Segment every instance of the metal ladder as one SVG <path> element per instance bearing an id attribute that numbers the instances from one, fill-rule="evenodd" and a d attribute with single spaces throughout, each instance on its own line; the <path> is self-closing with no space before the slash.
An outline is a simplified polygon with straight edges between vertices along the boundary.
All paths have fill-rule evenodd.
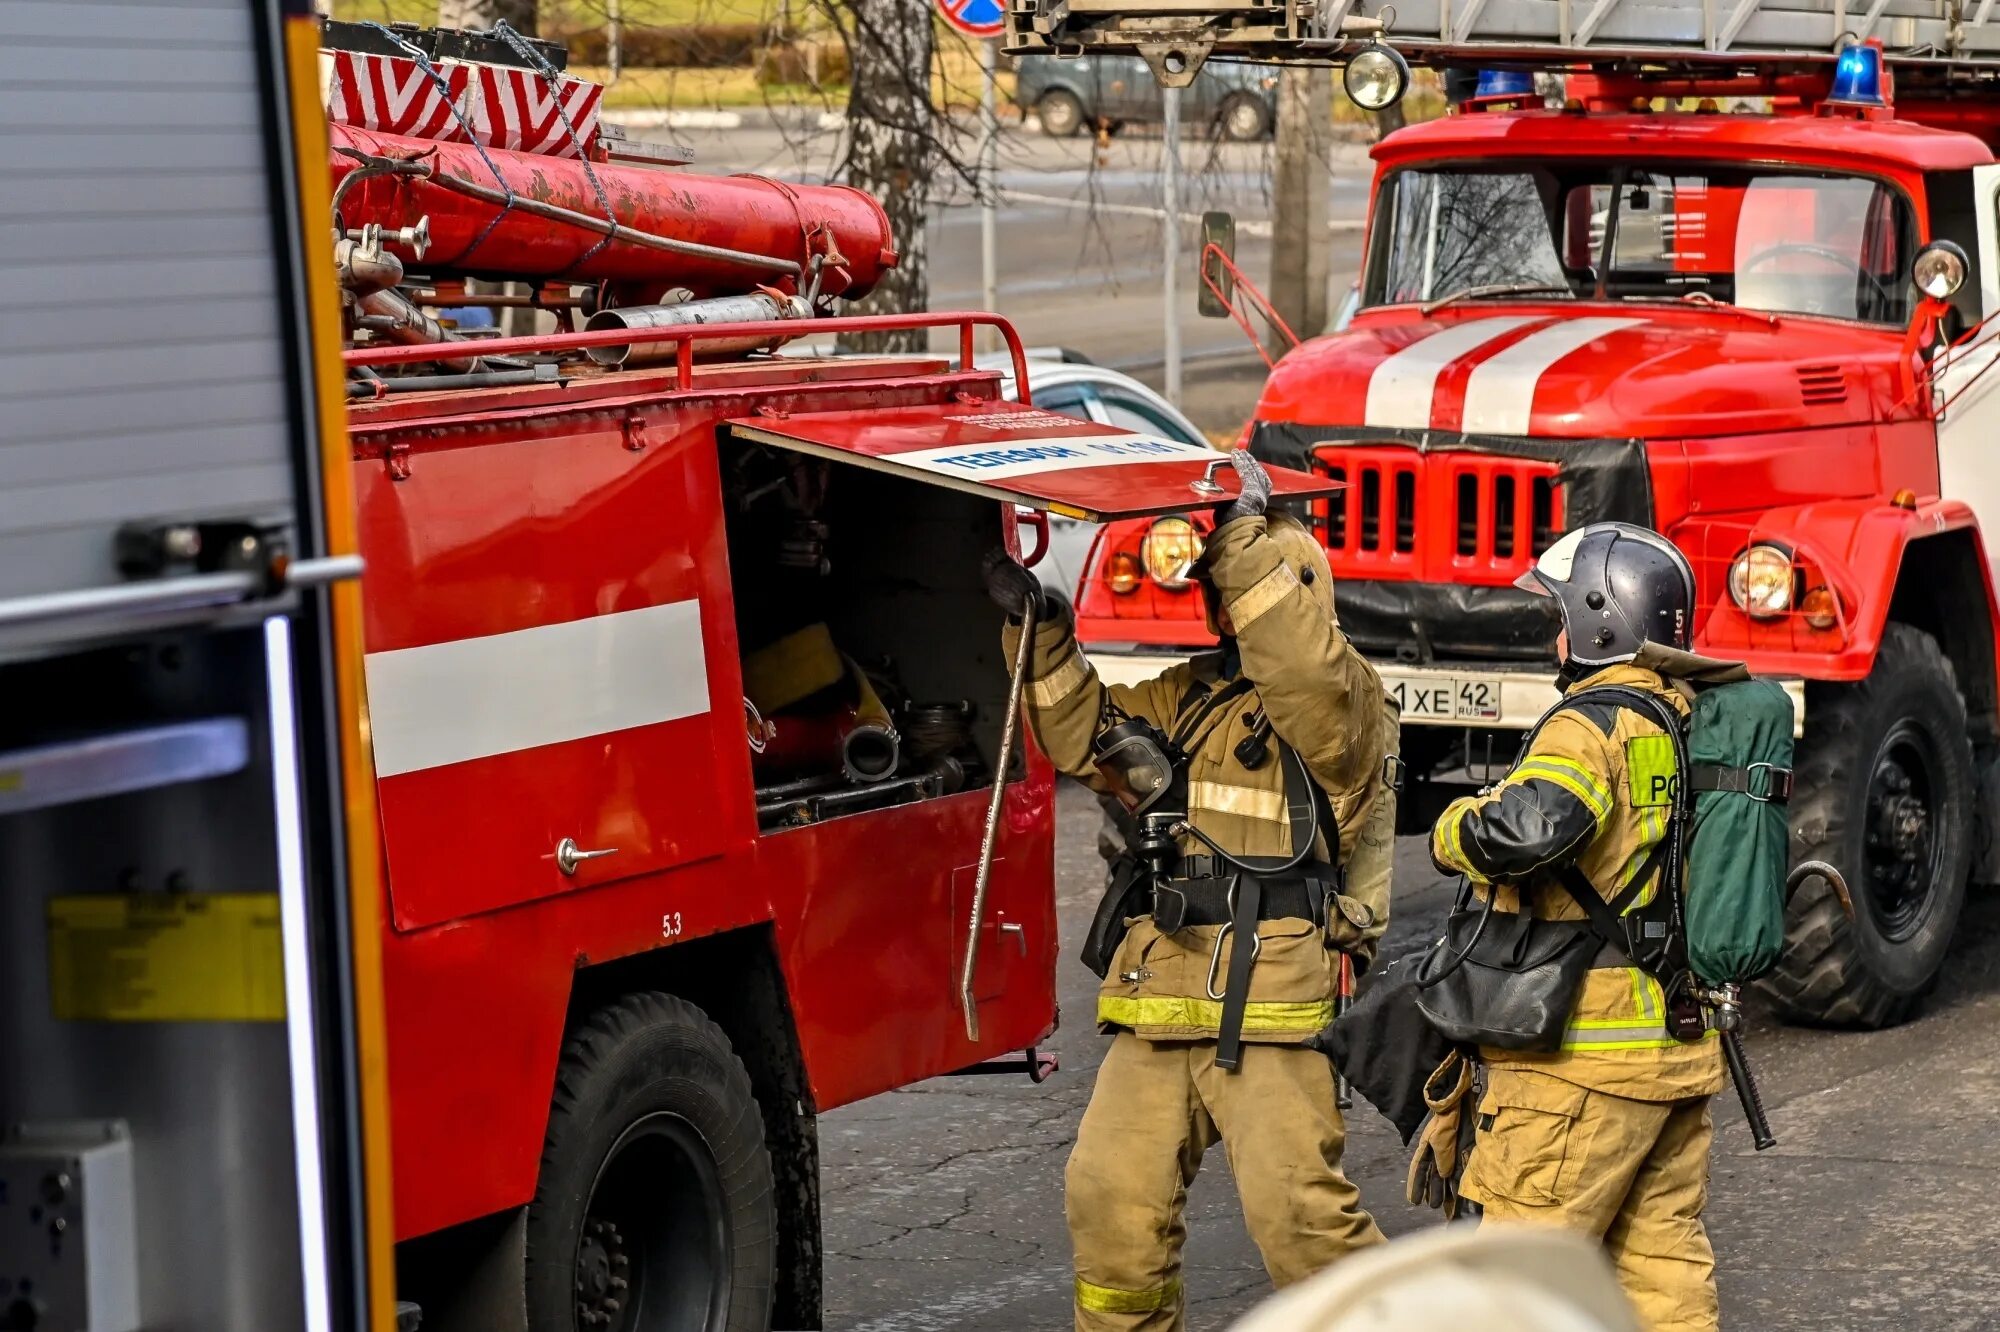
<path id="1" fill-rule="evenodd" d="M 1903 83 L 1980 83 L 2000 76 L 2000 19 L 1995 0 L 1007 0 L 1007 51 L 1072 53 L 1119 48 L 1145 56 L 1168 86 L 1185 86 L 1210 55 L 1271 63 L 1341 63 L 1360 40 L 1379 38 L 1400 50 L 1413 64 L 1540 68 L 1641 66 L 1714 71 L 1718 67 L 1807 66 L 1831 59 L 1842 36 L 1879 39 Z"/>

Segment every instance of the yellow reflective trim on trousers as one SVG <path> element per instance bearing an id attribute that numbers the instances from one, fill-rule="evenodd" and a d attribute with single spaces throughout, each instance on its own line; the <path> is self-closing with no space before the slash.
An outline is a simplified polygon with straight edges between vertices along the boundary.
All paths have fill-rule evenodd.
<path id="1" fill-rule="evenodd" d="M 1277 790 L 1263 790 L 1216 782 L 1197 781 L 1189 783 L 1188 794 L 1189 809 L 1206 811 L 1277 823 L 1288 823 L 1284 794 Z"/>
<path id="2" fill-rule="evenodd" d="M 1182 1286 L 1180 1277 L 1173 1277 L 1160 1286 L 1148 1290 L 1130 1291 L 1096 1285 L 1077 1277 L 1075 1281 L 1075 1301 L 1078 1308 L 1097 1313 L 1141 1313 L 1159 1311 L 1179 1302 Z"/>
<path id="3" fill-rule="evenodd" d="M 1220 1028 L 1223 1002 L 1201 998 L 1173 996 L 1099 996 L 1097 1008 L 1097 1021 L 1129 1028 L 1152 1027 L 1211 1029 Z M 1333 1002 L 1329 1000 L 1314 1002 L 1257 1001 L 1245 1004 L 1242 1030 L 1247 1034 L 1316 1033 L 1333 1021 Z"/>
<path id="4" fill-rule="evenodd" d="M 1227 605 L 1229 615 L 1239 634 L 1300 585 L 1298 578 L 1289 565 L 1281 563 Z"/>
<path id="5" fill-rule="evenodd" d="M 1024 690 L 1031 705 L 1040 708 L 1054 707 L 1078 689 L 1088 677 L 1089 668 L 1081 649 L 1073 646 L 1069 655 L 1046 676 L 1030 682 Z"/>
<path id="6" fill-rule="evenodd" d="M 1560 756 L 1536 755 L 1521 763 L 1510 776 L 1510 780 L 1523 780 L 1535 778 L 1551 781 L 1571 791 L 1590 809 L 1599 825 L 1603 823 L 1611 807 L 1611 796 L 1591 771 L 1581 765 Z"/>

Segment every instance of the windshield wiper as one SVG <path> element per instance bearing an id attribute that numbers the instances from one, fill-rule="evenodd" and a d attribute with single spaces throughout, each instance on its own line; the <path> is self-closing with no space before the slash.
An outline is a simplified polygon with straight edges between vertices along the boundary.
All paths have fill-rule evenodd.
<path id="1" fill-rule="evenodd" d="M 1566 284 L 1515 283 L 1480 285 L 1466 287 L 1419 306 L 1419 315 L 1428 316 L 1437 310 L 1462 300 L 1476 299 L 1503 296 L 1559 292 L 1574 299 L 1574 290 Z"/>
<path id="2" fill-rule="evenodd" d="M 1776 327 L 1779 321 L 1775 313 L 1748 309 L 1727 301 L 1720 300 L 1703 291 L 1689 291 L 1677 298 L 1680 302 L 1731 313 Z"/>

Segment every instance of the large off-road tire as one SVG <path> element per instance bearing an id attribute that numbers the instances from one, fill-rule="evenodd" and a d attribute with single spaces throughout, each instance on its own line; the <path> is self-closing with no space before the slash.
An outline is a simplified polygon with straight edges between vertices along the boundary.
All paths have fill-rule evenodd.
<path id="1" fill-rule="evenodd" d="M 1269 108 L 1263 100 L 1250 94 L 1239 93 L 1231 96 L 1222 103 L 1216 118 L 1217 127 L 1224 138 L 1234 142 L 1259 142 L 1270 135 L 1273 122 Z"/>
<path id="2" fill-rule="evenodd" d="M 665 994 L 640 992 L 593 1013 L 568 1039 L 560 1064 L 537 1188 L 526 1222 L 528 1326 L 534 1332 L 767 1332 L 772 1314 L 776 1233 L 771 1165 L 750 1078 L 722 1031 L 692 1004 Z"/>
<path id="3" fill-rule="evenodd" d="M 1873 1028 L 1891 1026 L 1912 1016 L 1939 977 L 1965 898 L 1976 787 L 1965 707 L 1949 663 L 1932 636 L 1906 625 L 1890 623 L 1869 676 L 1855 685 L 1815 687 L 1809 697 L 1790 814 L 1793 859 L 1824 858 L 1845 874 L 1855 904 L 1851 921 L 1830 886 L 1814 878 L 1801 887 L 1788 908 L 1786 950 L 1778 968 L 1761 986 L 1784 1018 L 1809 1024 Z"/>
<path id="4" fill-rule="evenodd" d="M 1036 104 L 1036 113 L 1043 132 L 1050 137 L 1065 138 L 1076 136 L 1085 127 L 1086 115 L 1082 102 L 1073 94 L 1060 88 L 1044 93 Z"/>

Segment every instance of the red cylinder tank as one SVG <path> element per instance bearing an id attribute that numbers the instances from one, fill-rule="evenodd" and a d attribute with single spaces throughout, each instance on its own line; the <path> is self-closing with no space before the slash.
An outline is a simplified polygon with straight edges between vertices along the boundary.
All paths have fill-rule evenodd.
<path id="1" fill-rule="evenodd" d="M 828 254 L 821 293 L 855 298 L 864 295 L 897 260 L 888 218 L 874 198 L 851 187 L 796 185 L 751 175 L 711 177 L 652 167 L 592 163 L 620 224 L 680 241 L 785 259 L 804 267 L 815 254 Z M 422 271 L 609 281 L 635 289 L 685 287 L 702 296 L 746 291 L 760 284 L 793 291 L 795 281 L 722 258 L 672 253 L 617 239 L 597 250 L 603 235 L 515 210 L 493 225 L 499 207 L 424 180 L 384 175 L 362 179 L 340 201 L 341 218 L 349 228 L 373 222 L 393 230 L 429 217 L 430 247 L 418 266 Z M 501 188 L 477 147 L 381 133 L 331 124 L 333 179 L 336 187 L 358 164 L 338 150 L 348 146 L 374 156 L 428 160 L 438 172 L 490 190 Z M 579 160 L 488 149 L 488 155 L 517 195 L 595 218 L 604 212 Z"/>

